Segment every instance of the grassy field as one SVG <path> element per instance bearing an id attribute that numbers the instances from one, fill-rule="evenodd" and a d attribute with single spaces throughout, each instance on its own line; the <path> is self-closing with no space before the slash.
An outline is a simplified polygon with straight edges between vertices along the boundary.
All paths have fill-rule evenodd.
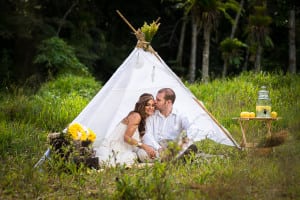
<path id="1" fill-rule="evenodd" d="M 274 133 L 282 131 L 289 134 L 283 144 L 269 149 L 262 148 L 243 150 L 218 144 L 208 140 L 202 141 L 197 143 L 198 148 L 205 156 L 194 157 L 193 163 L 190 159 L 185 163 L 156 163 L 152 166 L 140 168 L 136 167 L 128 168 L 121 166 L 99 170 L 93 170 L 82 167 L 78 169 L 73 163 L 60 163 L 53 158 L 49 160 L 39 169 L 32 168 L 48 147 L 47 137 L 48 133 L 62 130 L 74 119 L 101 87 L 101 83 L 96 82 L 92 77 L 67 76 L 58 78 L 44 84 L 35 92 L 25 86 L 21 88 L 12 86 L 0 92 L 0 154 L 1 158 L 0 179 L 0 199 L 273 199 L 300 199 L 300 75 L 295 75 L 246 73 L 237 77 L 225 80 L 215 80 L 208 84 L 186 84 L 189 89 L 204 103 L 207 108 L 223 126 L 227 128 L 239 143 L 242 138 L 239 123 L 231 118 L 239 116 L 240 111 L 255 111 L 255 105 L 259 88 L 263 85 L 267 85 L 272 101 L 272 110 L 277 111 L 281 119 L 273 123 L 272 129 Z M 263 123 L 253 122 L 247 136 L 248 141 L 263 142 L 267 131 Z"/>

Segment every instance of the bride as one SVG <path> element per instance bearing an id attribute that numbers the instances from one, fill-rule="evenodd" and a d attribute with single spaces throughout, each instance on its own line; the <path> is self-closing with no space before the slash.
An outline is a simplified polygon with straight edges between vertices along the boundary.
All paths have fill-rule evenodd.
<path id="1" fill-rule="evenodd" d="M 135 105 L 135 108 L 123 119 L 121 121 L 109 135 L 104 139 L 99 148 L 96 149 L 96 155 L 99 159 L 99 165 L 105 165 L 114 166 L 118 164 L 124 165 L 122 164 L 130 165 L 136 162 L 137 158 L 137 152 L 140 148 L 145 150 L 150 157 L 155 157 L 155 151 L 147 145 L 142 143 L 141 140 L 142 137 L 145 133 L 145 124 L 146 118 L 154 113 L 155 107 L 155 103 L 153 95 L 147 93 L 143 93 L 139 98 Z"/>

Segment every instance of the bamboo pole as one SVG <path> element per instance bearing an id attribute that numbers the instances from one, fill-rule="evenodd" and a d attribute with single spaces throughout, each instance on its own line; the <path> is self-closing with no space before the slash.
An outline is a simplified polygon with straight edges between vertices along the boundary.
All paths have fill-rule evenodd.
<path id="1" fill-rule="evenodd" d="M 136 35 L 137 31 L 129 22 L 122 14 L 119 10 L 116 10 L 116 11 L 119 15 L 125 22 L 134 32 Z"/>
<path id="2" fill-rule="evenodd" d="M 154 22 L 157 23 L 158 23 L 160 19 L 160 17 L 158 17 L 158 19 Z"/>
<path id="3" fill-rule="evenodd" d="M 133 30 L 135 35 L 137 36 L 139 33 L 130 23 L 122 14 L 119 10 L 116 10 L 116 11 L 120 17 L 124 20 L 127 25 Z M 147 44 L 147 49 L 144 48 L 144 50 L 147 50 L 155 55 L 160 62 L 162 62 L 160 58 L 157 53 L 158 52 L 155 52 L 151 45 L 148 42 Z M 156 23 L 160 20 L 160 16 L 156 21 Z M 141 42 L 145 43 L 145 41 L 141 40 Z M 137 39 L 139 40 L 138 37 Z"/>

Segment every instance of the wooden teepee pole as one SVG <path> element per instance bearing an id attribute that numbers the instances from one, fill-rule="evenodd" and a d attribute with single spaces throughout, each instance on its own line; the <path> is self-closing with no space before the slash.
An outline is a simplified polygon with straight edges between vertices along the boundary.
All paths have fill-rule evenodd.
<path id="1" fill-rule="evenodd" d="M 160 17 L 158 17 L 158 19 L 154 22 L 157 23 L 158 23 L 160 19 Z"/>
<path id="2" fill-rule="evenodd" d="M 129 22 L 121 13 L 119 10 L 116 10 L 116 11 L 119 15 L 125 22 L 134 32 L 136 35 L 137 31 Z"/>
<path id="3" fill-rule="evenodd" d="M 119 15 L 125 22 L 134 32 L 134 33 L 139 41 L 140 41 L 140 37 L 139 39 L 138 35 L 139 34 L 143 33 L 139 30 L 138 32 L 129 22 L 122 14 L 119 10 L 116 10 L 116 11 Z M 157 57 L 160 62 L 162 62 L 160 58 L 156 52 L 154 50 L 149 43 L 147 43 L 147 47 L 145 48 L 144 46 L 143 49 L 148 51 L 152 53 Z M 145 44 L 146 42 L 144 40 L 144 35 L 141 41 L 142 42 Z M 160 16 L 156 21 L 156 23 L 160 20 Z"/>

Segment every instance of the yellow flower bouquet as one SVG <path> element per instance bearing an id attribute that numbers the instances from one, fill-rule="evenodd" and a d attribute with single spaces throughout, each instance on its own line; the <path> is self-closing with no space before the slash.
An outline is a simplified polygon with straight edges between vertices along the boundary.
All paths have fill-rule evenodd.
<path id="1" fill-rule="evenodd" d="M 92 145 L 96 138 L 96 134 L 89 128 L 85 127 L 79 123 L 75 122 L 68 125 L 68 127 L 64 129 L 61 133 L 53 133 L 49 135 L 50 143 L 52 150 L 59 154 L 59 156 L 65 159 L 65 160 L 69 160 L 73 161 L 77 164 L 83 163 L 89 167 L 98 168 L 98 161 L 95 155 Z"/>
<path id="2" fill-rule="evenodd" d="M 67 129 L 67 133 L 70 138 L 75 141 L 88 142 L 93 143 L 95 141 L 96 137 L 96 135 L 91 129 L 83 127 L 81 124 L 77 123 L 73 123 L 69 125 Z"/>

